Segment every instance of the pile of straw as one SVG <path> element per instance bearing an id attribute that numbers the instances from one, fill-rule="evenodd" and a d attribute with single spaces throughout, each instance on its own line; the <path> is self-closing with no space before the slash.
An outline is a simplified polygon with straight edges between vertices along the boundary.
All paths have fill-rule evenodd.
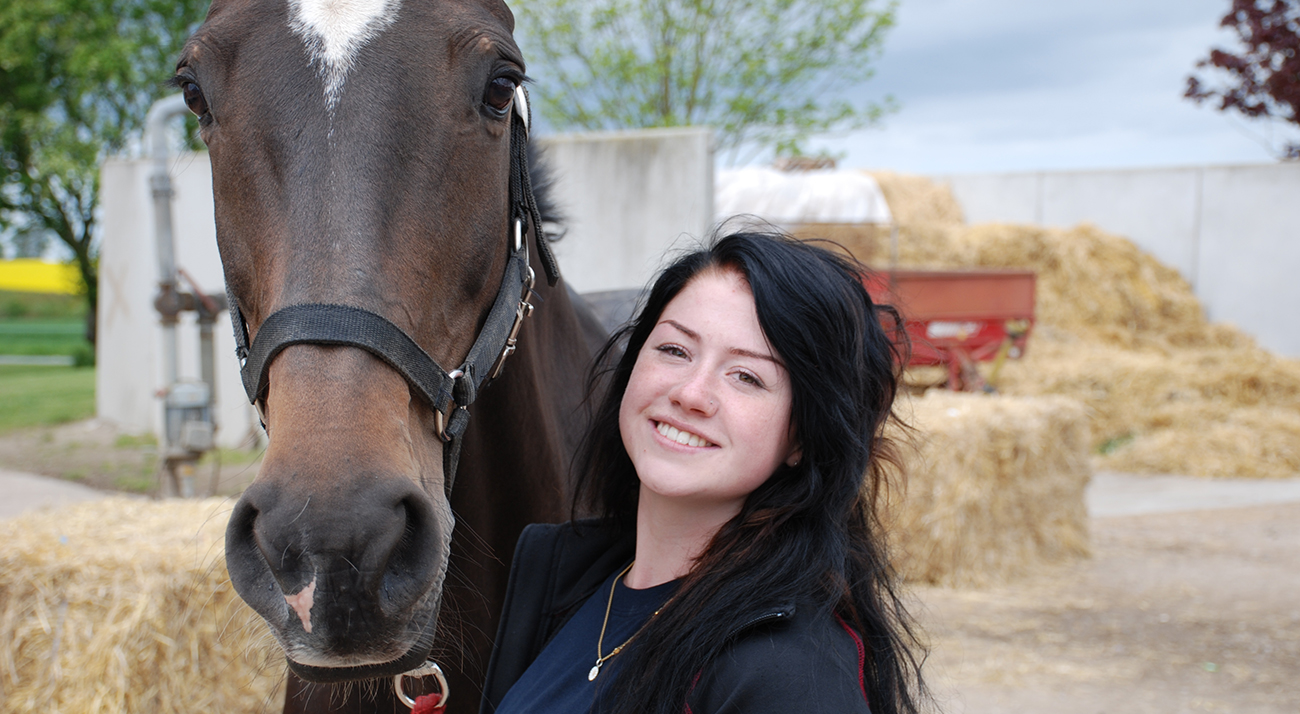
<path id="1" fill-rule="evenodd" d="M 1218 477 L 1292 477 L 1300 475 L 1300 360 L 1281 358 L 1260 348 L 1250 337 L 1228 325 L 1208 323 L 1198 300 L 1182 276 L 1123 238 L 1086 224 L 1067 229 L 1001 224 L 964 225 L 949 191 L 925 179 L 873 172 L 900 224 L 899 261 L 903 267 L 969 267 L 1033 269 L 1037 274 L 1037 326 L 1025 360 L 1010 362 L 1001 374 L 999 389 L 1010 396 L 1064 395 L 1089 406 L 1097 468 L 1133 472 L 1174 473 Z"/>
<path id="2" fill-rule="evenodd" d="M 847 254 L 861 263 L 868 265 L 878 263 L 888 258 L 888 245 L 889 227 L 875 224 L 840 224 L 814 223 L 790 226 L 788 230 L 793 236 L 802 240 L 831 241 L 824 247 Z"/>
<path id="3" fill-rule="evenodd" d="M 1084 492 L 1090 478 L 1088 425 L 1084 408 L 1075 401 L 1058 397 L 999 397 L 934 390 L 900 405 L 902 416 L 916 428 L 917 449 L 905 451 L 906 491 L 892 506 L 890 530 L 899 554 L 895 564 L 907 580 L 950 586 L 976 586 L 1009 580 L 1044 564 L 1089 555 Z"/>
<path id="4" fill-rule="evenodd" d="M 0 710 L 14 714 L 29 712 L 96 713 L 246 712 L 279 711 L 285 661 L 261 621 L 233 592 L 223 561 L 223 533 L 232 503 L 222 499 L 156 502 L 111 498 L 0 521 L 0 650 Z"/>

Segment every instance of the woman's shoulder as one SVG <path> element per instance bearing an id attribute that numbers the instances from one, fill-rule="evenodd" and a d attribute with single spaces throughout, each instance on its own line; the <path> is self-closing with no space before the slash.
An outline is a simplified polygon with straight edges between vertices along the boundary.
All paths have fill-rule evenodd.
<path id="1" fill-rule="evenodd" d="M 779 712 L 869 712 L 862 673 L 865 655 L 861 637 L 834 614 L 812 604 L 800 603 L 793 607 L 773 610 L 766 618 L 739 633 L 703 672 L 689 700 L 692 714 L 717 714 Z"/>
<path id="2" fill-rule="evenodd" d="M 594 519 L 554 524 L 533 524 L 526 527 L 520 537 L 513 557 L 510 576 L 512 593 L 507 597 L 535 603 L 546 610 L 565 610 L 584 598 L 612 572 L 631 558 L 634 551 L 634 540 L 630 533 Z"/>

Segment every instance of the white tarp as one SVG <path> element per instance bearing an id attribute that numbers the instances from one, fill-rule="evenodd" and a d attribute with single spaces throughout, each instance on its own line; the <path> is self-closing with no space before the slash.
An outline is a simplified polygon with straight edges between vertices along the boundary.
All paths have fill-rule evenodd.
<path id="1" fill-rule="evenodd" d="M 740 214 L 755 215 L 773 223 L 783 225 L 824 223 L 841 224 L 892 224 L 892 215 L 877 182 L 868 173 L 852 170 L 819 170 L 787 172 L 765 167 L 719 171 L 715 181 L 715 216 L 719 221 Z"/>

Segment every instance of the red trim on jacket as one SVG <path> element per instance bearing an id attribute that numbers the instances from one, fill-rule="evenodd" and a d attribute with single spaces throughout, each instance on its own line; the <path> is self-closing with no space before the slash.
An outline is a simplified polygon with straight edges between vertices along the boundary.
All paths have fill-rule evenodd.
<path id="1" fill-rule="evenodd" d="M 865 649 L 863 641 L 860 637 L 845 621 L 838 613 L 835 613 L 835 618 L 840 625 L 853 639 L 858 651 L 858 664 L 859 684 L 865 701 L 870 707 L 870 702 L 865 687 L 864 673 L 865 665 Z"/>
<path id="2" fill-rule="evenodd" d="M 688 691 L 687 695 L 688 699 L 690 695 L 694 690 L 702 675 L 702 670 L 697 672 Z M 685 703 L 684 714 L 693 714 L 693 711 L 688 701 Z"/>

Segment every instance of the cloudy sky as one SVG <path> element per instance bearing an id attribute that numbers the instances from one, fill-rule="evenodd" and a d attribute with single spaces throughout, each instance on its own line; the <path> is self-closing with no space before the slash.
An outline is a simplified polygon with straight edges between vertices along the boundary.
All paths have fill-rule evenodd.
<path id="1" fill-rule="evenodd" d="M 1231 0 L 1090 0 L 1081 3 L 1050 0 L 901 0 L 896 26 L 888 38 L 876 77 L 865 87 L 869 97 L 892 94 L 902 109 L 886 117 L 881 127 L 818 140 L 813 146 L 845 154 L 841 167 L 884 168 L 917 173 L 954 173 L 1272 162 L 1274 158 L 1264 146 L 1271 137 L 1278 144 L 1285 136 L 1266 122 L 1247 122 L 1181 98 L 1187 77 L 1212 46 L 1235 48 L 1233 33 L 1217 27 Z"/>

